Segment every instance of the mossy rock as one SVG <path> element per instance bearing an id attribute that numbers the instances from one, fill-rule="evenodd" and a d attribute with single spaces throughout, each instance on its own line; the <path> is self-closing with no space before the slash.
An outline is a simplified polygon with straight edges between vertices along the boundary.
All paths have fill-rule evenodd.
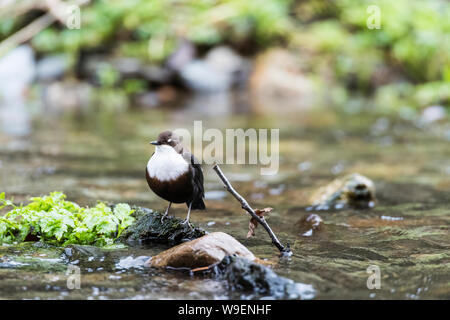
<path id="1" fill-rule="evenodd" d="M 241 257 L 235 256 L 226 256 L 218 265 L 215 271 L 218 276 L 226 280 L 230 290 L 247 294 L 247 298 L 261 298 L 263 297 L 273 299 L 312 299 L 315 295 L 315 291 L 312 286 L 307 284 L 297 283 L 290 279 L 277 275 L 273 270 L 268 267 Z"/>
<path id="2" fill-rule="evenodd" d="M 205 235 L 207 232 L 201 228 L 193 226 L 191 222 L 192 227 L 182 223 L 185 220 L 173 217 L 167 217 L 162 220 L 163 215 L 159 213 L 146 208 L 138 207 L 132 207 L 136 210 L 134 214 L 137 219 L 135 223 L 125 230 L 119 238 L 119 242 L 129 242 L 138 241 L 144 243 L 152 242 L 176 244 L 196 239 Z"/>
<path id="3" fill-rule="evenodd" d="M 311 197 L 310 202 L 316 209 L 327 209 L 334 206 L 337 209 L 346 207 L 371 208 L 375 205 L 376 198 L 375 197 L 375 185 L 371 180 L 364 176 L 357 173 L 353 173 L 340 178 L 337 178 L 327 185 L 318 189 Z"/>

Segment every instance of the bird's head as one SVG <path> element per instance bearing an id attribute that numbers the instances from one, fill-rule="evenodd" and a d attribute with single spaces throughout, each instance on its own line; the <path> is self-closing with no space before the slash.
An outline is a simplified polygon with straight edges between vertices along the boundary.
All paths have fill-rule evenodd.
<path id="1" fill-rule="evenodd" d="M 169 146 L 175 148 L 177 147 L 180 142 L 180 140 L 179 136 L 174 133 L 170 131 L 165 131 L 161 133 L 160 133 L 157 140 L 155 141 L 151 141 L 150 144 L 157 146 L 157 148 L 160 146 Z"/>

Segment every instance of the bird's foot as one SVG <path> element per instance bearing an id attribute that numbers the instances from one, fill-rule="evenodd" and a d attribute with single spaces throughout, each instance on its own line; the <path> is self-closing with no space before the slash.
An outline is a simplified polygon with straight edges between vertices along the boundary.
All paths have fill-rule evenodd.
<path id="1" fill-rule="evenodd" d="M 168 217 L 169 217 L 167 213 L 165 214 L 161 217 L 161 223 L 163 223 L 164 219 Z"/>
<path id="2" fill-rule="evenodd" d="M 185 224 L 183 225 L 187 224 L 191 230 L 193 228 L 189 221 L 189 219 L 185 219 L 181 224 Z"/>

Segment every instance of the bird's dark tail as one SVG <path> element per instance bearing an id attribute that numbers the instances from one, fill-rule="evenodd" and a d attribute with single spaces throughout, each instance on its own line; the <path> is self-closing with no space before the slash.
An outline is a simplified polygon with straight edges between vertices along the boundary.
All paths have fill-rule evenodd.
<path id="1" fill-rule="evenodd" d="M 205 204 L 202 198 L 198 198 L 200 199 L 197 199 L 192 202 L 192 206 L 191 209 L 196 210 L 205 210 L 206 208 Z"/>

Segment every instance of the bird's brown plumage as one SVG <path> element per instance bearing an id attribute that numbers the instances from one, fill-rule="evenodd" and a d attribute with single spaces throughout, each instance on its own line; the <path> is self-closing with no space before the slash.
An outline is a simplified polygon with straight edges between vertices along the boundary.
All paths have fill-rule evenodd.
<path id="1" fill-rule="evenodd" d="M 179 203 L 187 202 L 186 203 L 188 207 L 192 202 L 192 209 L 205 210 L 205 205 L 203 201 L 204 193 L 203 181 L 204 183 L 203 173 L 200 165 L 196 159 L 188 150 L 184 148 L 178 136 L 170 131 L 163 131 L 158 137 L 157 143 L 161 145 L 168 145 L 174 148 L 176 152 L 180 154 L 189 165 L 189 170 L 174 180 L 165 181 L 161 181 L 154 177 L 151 178 L 146 167 L 146 178 L 149 186 L 153 192 L 162 198 L 170 202 Z"/>

